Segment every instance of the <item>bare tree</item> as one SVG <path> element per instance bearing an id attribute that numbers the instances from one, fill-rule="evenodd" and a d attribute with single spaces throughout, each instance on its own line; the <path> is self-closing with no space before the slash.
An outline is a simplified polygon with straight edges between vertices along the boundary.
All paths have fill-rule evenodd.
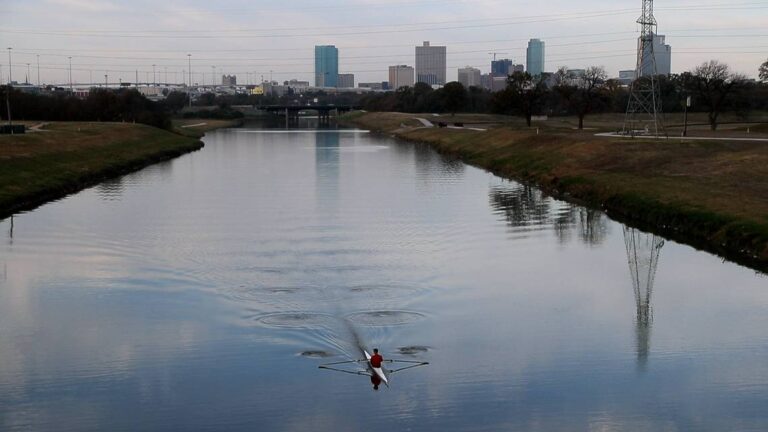
<path id="1" fill-rule="evenodd" d="M 564 67 L 560 68 L 556 73 L 556 79 L 558 83 L 556 87 L 558 92 L 567 102 L 569 106 L 577 115 L 579 120 L 578 129 L 582 130 L 584 126 L 584 117 L 594 109 L 599 98 L 602 85 L 607 81 L 607 74 L 603 66 L 591 66 L 582 73 L 577 75 L 569 71 Z"/>
<path id="2" fill-rule="evenodd" d="M 728 98 L 739 86 L 745 82 L 746 78 L 742 75 L 730 72 L 729 65 L 712 60 L 697 67 L 691 72 L 687 72 L 681 75 L 681 79 L 685 88 L 695 97 L 696 101 L 707 109 L 709 123 L 712 131 L 717 130 L 719 114 L 727 107 Z"/>
<path id="3" fill-rule="evenodd" d="M 759 77 L 761 81 L 766 82 L 768 83 L 768 60 L 766 60 L 759 68 Z"/>
<path id="4" fill-rule="evenodd" d="M 531 126 L 533 114 L 539 111 L 547 93 L 547 89 L 543 77 L 540 76 L 534 77 L 527 72 L 515 72 L 507 79 L 507 87 L 504 91 L 497 94 L 497 98 L 505 109 L 509 109 L 525 117 L 528 127 Z"/>

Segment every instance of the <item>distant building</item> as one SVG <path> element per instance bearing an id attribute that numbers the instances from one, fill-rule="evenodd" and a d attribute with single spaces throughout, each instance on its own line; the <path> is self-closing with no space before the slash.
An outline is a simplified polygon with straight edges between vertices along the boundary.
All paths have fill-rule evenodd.
<path id="1" fill-rule="evenodd" d="M 497 92 L 506 89 L 508 81 L 508 76 L 491 76 L 490 87 L 491 92 Z"/>
<path id="2" fill-rule="evenodd" d="M 302 81 L 294 79 L 290 79 L 292 80 L 284 81 L 283 85 L 288 88 L 291 88 L 294 92 L 298 93 L 302 93 L 306 91 L 310 86 L 310 82 L 306 81 Z"/>
<path id="3" fill-rule="evenodd" d="M 619 71 L 619 76 L 618 80 L 620 84 L 625 85 L 630 85 L 636 78 L 636 70 L 622 70 L 624 71 Z"/>
<path id="4" fill-rule="evenodd" d="M 526 63 L 527 71 L 531 76 L 539 76 L 544 72 L 545 66 L 545 42 L 538 39 L 531 39 L 528 44 L 526 59 L 527 59 Z"/>
<path id="5" fill-rule="evenodd" d="M 338 80 L 337 87 L 340 88 L 353 88 L 355 87 L 354 80 L 354 74 L 338 74 Z"/>
<path id="6" fill-rule="evenodd" d="M 481 75 L 482 75 L 480 70 L 473 67 L 467 66 L 467 67 L 458 69 L 458 81 L 467 89 L 472 86 L 476 87 L 480 87 L 482 84 Z"/>
<path id="7" fill-rule="evenodd" d="M 657 75 L 665 75 L 669 76 L 671 73 L 671 46 L 666 44 L 664 35 L 654 35 L 653 46 Z M 649 76 L 653 74 L 652 70 L 653 66 L 649 60 L 642 67 L 641 76 Z"/>
<path id="8" fill-rule="evenodd" d="M 491 74 L 495 76 L 508 76 L 516 72 L 525 72 L 525 67 L 521 64 L 514 64 L 513 60 L 507 59 L 502 59 L 500 60 L 495 60 L 491 62 Z"/>
<path id="9" fill-rule="evenodd" d="M 387 90 L 389 89 L 389 83 L 387 82 L 371 82 L 369 83 L 360 83 L 358 84 L 358 88 L 362 88 L 367 89 L 378 91 Z"/>
<path id="10" fill-rule="evenodd" d="M 438 85 L 442 85 L 446 84 L 447 52 L 446 46 L 431 46 L 429 41 L 425 41 L 422 46 L 416 46 L 415 51 L 416 63 L 415 68 L 416 78 L 416 82 L 422 82 L 433 86 Z"/>
<path id="11" fill-rule="evenodd" d="M 315 46 L 315 87 L 338 87 L 338 49 L 332 45 L 326 45 L 324 46 Z"/>
<path id="12" fill-rule="evenodd" d="M 414 68 L 406 65 L 389 66 L 389 89 L 396 90 L 402 87 L 411 87 L 415 84 L 414 77 Z"/>
<path id="13" fill-rule="evenodd" d="M 223 75 L 222 78 L 222 86 L 236 86 L 237 84 L 237 79 L 235 75 Z"/>

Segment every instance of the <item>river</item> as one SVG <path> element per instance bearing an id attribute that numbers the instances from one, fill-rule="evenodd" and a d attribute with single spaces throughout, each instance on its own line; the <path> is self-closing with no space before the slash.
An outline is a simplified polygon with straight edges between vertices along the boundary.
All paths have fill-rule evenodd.
<path id="1" fill-rule="evenodd" d="M 599 212 L 553 199 L 536 190 L 439 155 L 429 148 L 353 129 L 314 129 L 311 124 L 289 130 L 254 126 L 209 132 L 203 150 L 139 171 L 0 222 L 0 431 L 299 431 L 698 430 L 768 430 L 768 279 L 763 275 L 692 248 L 623 226 Z M 322 364 L 360 358 L 359 346 L 379 347 L 386 358 L 430 363 L 390 375 L 390 385 L 374 390 L 370 377 L 317 368 Z M 342 364 L 338 367 L 355 373 L 363 364 Z"/>

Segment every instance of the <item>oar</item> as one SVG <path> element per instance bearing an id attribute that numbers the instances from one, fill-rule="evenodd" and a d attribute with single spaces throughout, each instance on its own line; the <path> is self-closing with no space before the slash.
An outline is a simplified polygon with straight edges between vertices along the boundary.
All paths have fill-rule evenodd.
<path id="1" fill-rule="evenodd" d="M 331 367 L 327 367 L 327 366 L 322 365 L 317 367 L 320 367 L 318 368 L 329 370 L 346 373 L 350 374 L 359 375 L 371 376 L 371 374 L 367 372 L 359 371 L 350 371 Z"/>
<path id="2" fill-rule="evenodd" d="M 409 369 L 427 365 L 430 363 L 426 362 L 421 362 L 423 363 L 416 364 L 409 366 L 393 370 L 391 370 L 387 371 L 391 374 L 393 374 L 397 372 Z"/>
<path id="3" fill-rule="evenodd" d="M 422 364 L 429 364 L 428 362 L 416 361 L 400 360 L 396 360 L 390 359 L 388 360 L 384 360 L 384 362 L 393 363 L 403 363 Z"/>
<path id="4" fill-rule="evenodd" d="M 348 361 L 344 361 L 329 363 L 322 365 L 323 366 L 327 366 L 343 364 L 356 363 L 362 362 L 366 362 L 368 360 L 350 360 Z"/>

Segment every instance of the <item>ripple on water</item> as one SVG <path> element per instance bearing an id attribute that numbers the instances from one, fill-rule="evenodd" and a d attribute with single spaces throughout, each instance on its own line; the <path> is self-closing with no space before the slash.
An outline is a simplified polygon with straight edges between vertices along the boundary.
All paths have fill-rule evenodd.
<path id="1" fill-rule="evenodd" d="M 420 290 L 417 288 L 412 286 L 389 284 L 367 284 L 363 285 L 357 285 L 351 286 L 345 289 L 346 293 L 356 296 L 361 296 L 370 297 L 379 300 L 390 300 L 408 297 L 413 297 Z"/>
<path id="2" fill-rule="evenodd" d="M 310 358 L 324 358 L 333 357 L 333 354 L 320 350 L 309 350 L 299 353 L 299 356 Z"/>
<path id="3" fill-rule="evenodd" d="M 251 301 L 257 301 L 274 296 L 288 296 L 293 295 L 299 292 L 306 292 L 312 288 L 307 287 L 287 286 L 250 286 L 243 285 L 231 288 L 224 290 L 224 295 L 234 300 Z"/>
<path id="4" fill-rule="evenodd" d="M 418 354 L 425 353 L 431 350 L 431 347 L 425 346 L 406 346 L 397 348 L 399 354 L 406 355 L 414 355 Z"/>
<path id="5" fill-rule="evenodd" d="M 278 313 L 257 317 L 254 319 L 258 324 L 275 328 L 300 329 L 313 329 L 325 327 L 332 325 L 334 321 L 334 317 L 330 315 L 317 313 L 295 312 L 290 313 Z"/>
<path id="6" fill-rule="evenodd" d="M 410 311 L 386 310 L 368 311 L 354 313 L 347 316 L 347 319 L 351 322 L 358 325 L 374 327 L 393 326 L 409 324 L 425 318 L 426 316 L 422 313 Z"/>

